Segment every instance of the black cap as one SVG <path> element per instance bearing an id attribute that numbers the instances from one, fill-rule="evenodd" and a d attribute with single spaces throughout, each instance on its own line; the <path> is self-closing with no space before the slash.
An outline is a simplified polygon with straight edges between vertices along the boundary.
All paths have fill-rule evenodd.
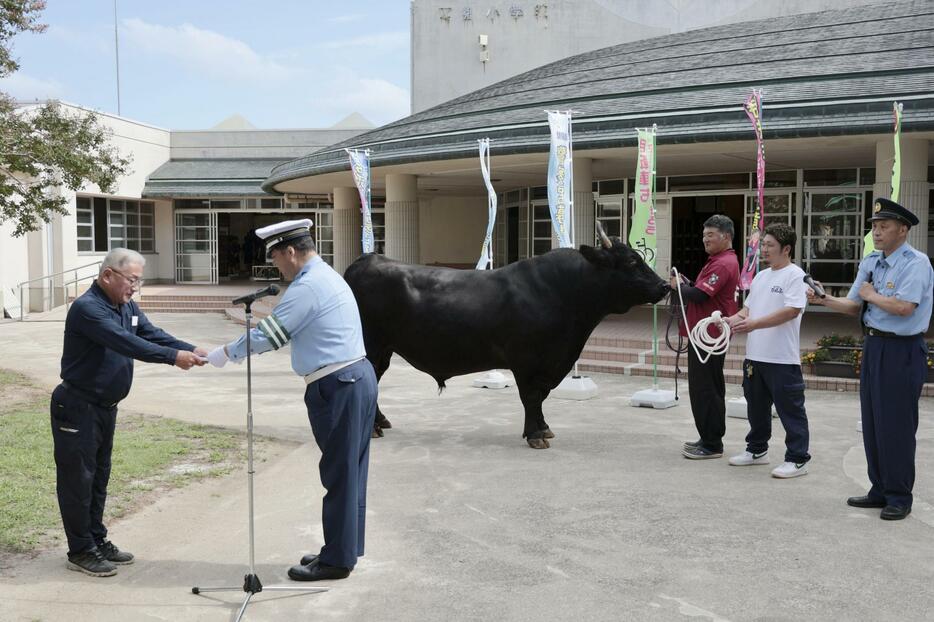
<path id="1" fill-rule="evenodd" d="M 888 199 L 883 198 L 879 198 L 874 201 L 871 220 L 882 220 L 889 219 L 898 221 L 911 227 L 919 224 L 919 220 L 917 216 L 904 207 Z"/>

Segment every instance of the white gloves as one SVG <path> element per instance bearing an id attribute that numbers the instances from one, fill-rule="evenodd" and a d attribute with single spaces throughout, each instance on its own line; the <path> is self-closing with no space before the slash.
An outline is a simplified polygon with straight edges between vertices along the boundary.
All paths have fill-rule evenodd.
<path id="1" fill-rule="evenodd" d="M 226 364 L 229 359 L 224 346 L 221 346 L 214 349 L 207 354 L 207 361 L 217 368 L 221 368 Z"/>

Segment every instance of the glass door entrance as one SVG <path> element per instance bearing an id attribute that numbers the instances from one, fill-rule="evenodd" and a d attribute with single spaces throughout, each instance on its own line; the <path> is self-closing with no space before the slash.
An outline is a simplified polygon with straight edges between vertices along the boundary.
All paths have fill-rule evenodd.
<path id="1" fill-rule="evenodd" d="M 176 226 L 176 253 L 176 283 L 218 284 L 217 255 L 217 213 L 208 211 L 180 210 L 175 212 Z"/>

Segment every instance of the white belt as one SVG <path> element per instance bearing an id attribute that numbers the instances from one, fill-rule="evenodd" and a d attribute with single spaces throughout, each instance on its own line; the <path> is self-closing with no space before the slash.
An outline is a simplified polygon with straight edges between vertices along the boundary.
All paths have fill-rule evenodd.
<path id="1" fill-rule="evenodd" d="M 324 366 L 307 375 L 304 376 L 305 383 L 308 385 L 334 372 L 351 365 L 361 360 L 366 357 L 360 357 L 349 361 L 335 363 Z"/>

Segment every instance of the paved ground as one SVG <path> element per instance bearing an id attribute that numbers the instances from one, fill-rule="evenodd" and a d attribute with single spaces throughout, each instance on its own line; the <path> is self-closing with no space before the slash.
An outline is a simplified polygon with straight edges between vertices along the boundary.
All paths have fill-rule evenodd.
<path id="1" fill-rule="evenodd" d="M 319 594 L 262 593 L 248 606 L 247 620 L 321 619 L 340 620 L 798 620 L 931 619 L 934 614 L 934 548 L 934 399 L 922 401 L 915 512 L 900 524 L 880 521 L 875 511 L 847 508 L 845 497 L 866 490 L 865 463 L 856 427 L 858 404 L 855 394 L 807 393 L 812 432 L 812 474 L 789 482 L 769 478 L 768 467 L 730 468 L 724 459 L 695 463 L 679 457 L 680 442 L 695 437 L 687 406 L 657 411 L 627 407 L 628 395 L 645 386 L 645 379 L 597 375 L 601 396 L 588 402 L 546 401 L 546 418 L 557 436 L 550 450 L 531 451 L 520 438 L 521 410 L 514 387 L 500 392 L 470 388 L 470 378 L 456 378 L 440 397 L 431 380 L 398 360 L 383 381 L 381 403 L 396 427 L 372 446 L 367 554 L 350 578 Z M 240 592 L 192 596 L 190 586 L 239 585 L 247 568 L 246 481 L 242 472 L 175 491 L 133 516 L 110 526 L 113 540 L 139 557 L 114 578 L 94 579 L 64 570 L 62 550 L 46 551 L 0 571 L 0 620 L 231 620 L 243 599 Z M 257 432 L 283 441 L 271 460 L 258 465 L 256 480 L 256 568 L 265 584 L 286 584 L 285 570 L 304 552 L 320 546 L 320 489 L 315 469 L 318 456 L 301 403 L 303 385 L 290 373 L 287 353 L 260 356 L 254 368 L 254 406 Z M 244 368 L 180 370 L 165 366 L 138 364 L 136 384 L 125 408 L 187 420 L 244 428 Z M 1 366 L 20 369 L 52 387 L 58 372 L 62 323 L 0 323 Z M 205 345 L 220 344 L 241 328 L 214 315 L 153 315 L 155 322 L 181 337 Z M 727 451 L 741 451 L 746 422 L 728 418 Z"/>

